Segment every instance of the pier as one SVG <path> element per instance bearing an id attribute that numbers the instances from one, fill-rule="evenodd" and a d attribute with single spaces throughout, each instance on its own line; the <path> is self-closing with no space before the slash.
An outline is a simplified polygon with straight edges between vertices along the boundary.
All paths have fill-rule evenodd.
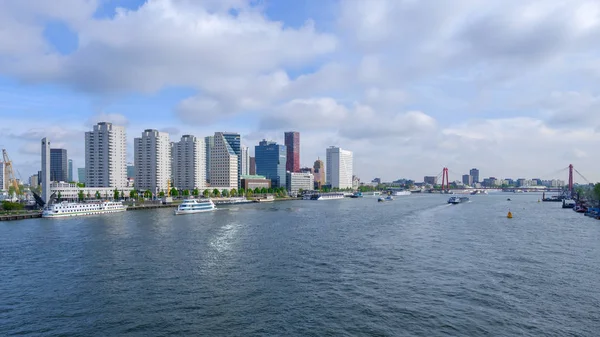
<path id="1" fill-rule="evenodd" d="M 37 218 L 41 218 L 41 211 L 39 212 L 34 212 L 20 213 L 6 214 L 0 215 L 0 221 L 22 220 L 27 219 Z"/>

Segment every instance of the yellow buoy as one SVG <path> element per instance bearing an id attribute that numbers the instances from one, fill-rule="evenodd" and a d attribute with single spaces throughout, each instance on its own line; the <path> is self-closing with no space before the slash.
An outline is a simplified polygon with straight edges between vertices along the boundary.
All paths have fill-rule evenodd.
<path id="1" fill-rule="evenodd" d="M 507 215 L 507 219 L 508 217 L 509 219 L 513 217 L 511 212 L 509 211 Z"/>

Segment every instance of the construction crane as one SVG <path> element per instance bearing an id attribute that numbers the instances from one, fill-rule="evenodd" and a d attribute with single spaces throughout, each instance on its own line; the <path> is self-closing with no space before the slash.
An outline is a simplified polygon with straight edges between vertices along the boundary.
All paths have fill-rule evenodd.
<path id="1" fill-rule="evenodd" d="M 7 152 L 6 149 L 2 150 L 3 155 L 5 174 L 5 178 L 9 182 L 4 184 L 9 188 L 11 186 L 14 188 L 15 192 L 15 197 L 19 195 L 20 194 L 19 187 L 18 183 L 15 177 L 12 162 L 9 157 Z"/>

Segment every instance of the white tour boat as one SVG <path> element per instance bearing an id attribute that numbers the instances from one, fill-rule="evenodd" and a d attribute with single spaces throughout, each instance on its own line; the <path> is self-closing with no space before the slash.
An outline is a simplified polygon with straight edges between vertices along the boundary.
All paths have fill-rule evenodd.
<path id="1" fill-rule="evenodd" d="M 311 196 L 311 200 L 326 200 L 343 199 L 344 197 L 344 193 L 337 193 L 333 192 L 335 193 L 322 193 L 314 194 Z"/>
<path id="2" fill-rule="evenodd" d="M 101 214 L 121 212 L 126 210 L 126 207 L 120 202 L 103 201 L 101 202 L 73 203 L 69 202 L 63 202 L 50 205 L 44 208 L 42 214 L 42 218 L 53 218 L 66 217 Z"/>
<path id="3" fill-rule="evenodd" d="M 394 196 L 402 196 L 411 195 L 411 191 L 407 190 L 395 190 L 397 191 L 393 191 L 392 194 Z"/>
<path id="4" fill-rule="evenodd" d="M 188 214 L 205 212 L 212 211 L 216 209 L 215 205 L 211 199 L 202 199 L 198 200 L 194 199 L 185 199 L 178 207 L 176 211 L 175 210 L 175 215 Z"/>

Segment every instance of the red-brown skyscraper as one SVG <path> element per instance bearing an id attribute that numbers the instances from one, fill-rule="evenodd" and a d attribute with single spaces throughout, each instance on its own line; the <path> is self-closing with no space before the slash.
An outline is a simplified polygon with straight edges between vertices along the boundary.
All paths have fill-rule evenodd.
<path id="1" fill-rule="evenodd" d="M 285 132 L 285 145 L 287 149 L 286 171 L 295 172 L 300 172 L 300 139 L 299 132 Z"/>

